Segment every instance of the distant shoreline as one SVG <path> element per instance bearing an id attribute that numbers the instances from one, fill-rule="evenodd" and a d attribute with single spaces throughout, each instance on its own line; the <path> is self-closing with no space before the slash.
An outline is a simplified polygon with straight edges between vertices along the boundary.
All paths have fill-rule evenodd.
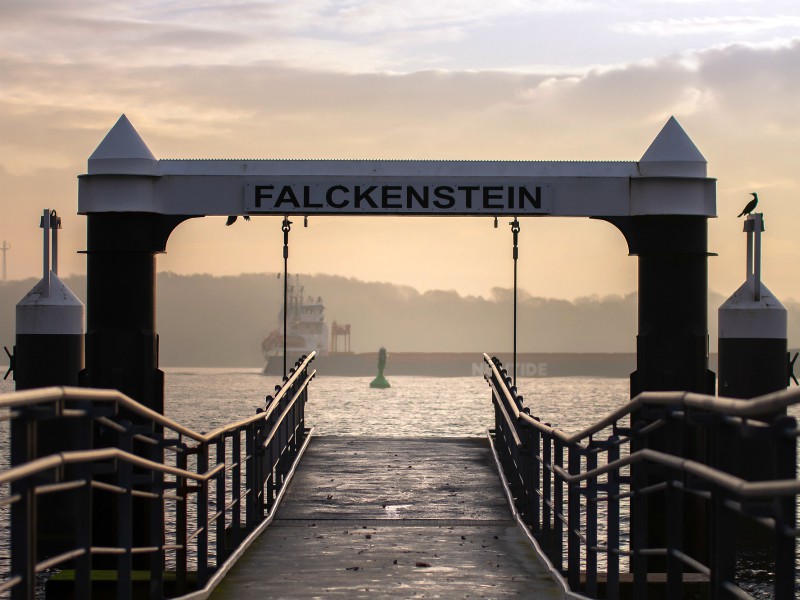
<path id="1" fill-rule="evenodd" d="M 569 376 L 628 377 L 636 365 L 636 353 L 526 353 L 517 354 L 517 375 L 521 377 L 560 377 Z M 452 377 L 482 376 L 484 369 L 482 354 L 477 352 L 393 352 L 389 351 L 385 371 L 386 376 L 397 375 Z M 328 375 L 362 377 L 375 375 L 377 366 L 377 352 L 364 353 L 340 353 L 317 357 L 314 363 L 318 375 Z M 265 370 L 268 375 L 281 374 L 283 363 L 279 355 L 270 359 Z M 505 367 L 511 374 L 513 357 L 508 351 L 488 355 L 499 357 Z"/>

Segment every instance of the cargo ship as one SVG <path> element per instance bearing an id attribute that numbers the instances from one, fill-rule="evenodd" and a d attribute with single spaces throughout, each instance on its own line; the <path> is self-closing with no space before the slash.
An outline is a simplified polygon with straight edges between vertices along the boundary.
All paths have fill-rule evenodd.
<path id="1" fill-rule="evenodd" d="M 362 377 L 375 377 L 378 352 L 356 353 L 350 352 L 350 325 L 341 325 L 334 321 L 331 327 L 326 321 L 325 307 L 321 297 L 305 296 L 298 279 L 287 290 L 287 368 L 291 367 L 297 359 L 316 351 L 315 367 L 319 375 Z M 628 377 L 636 368 L 636 353 L 542 353 L 518 353 L 516 363 L 518 377 L 558 377 L 563 376 Z M 482 376 L 484 365 L 481 352 L 393 352 L 389 350 L 386 366 L 386 375 L 409 376 L 454 377 Z M 268 334 L 262 342 L 262 351 L 265 361 L 262 371 L 264 375 L 283 375 L 283 310 L 278 315 L 280 325 Z M 514 355 L 507 351 L 495 353 L 510 370 Z M 343 336 L 343 345 L 339 347 L 339 341 Z"/>
<path id="2" fill-rule="evenodd" d="M 298 284 L 290 286 L 287 296 L 287 306 L 279 312 L 279 322 L 283 323 L 283 311 L 287 310 L 286 327 L 286 353 L 293 363 L 297 357 L 315 352 L 320 359 L 328 354 L 330 342 L 330 329 L 325 319 L 325 308 L 321 297 L 304 297 L 304 288 Z M 284 334 L 281 327 L 273 330 L 262 341 L 261 348 L 265 361 L 263 374 L 281 373 L 283 368 Z"/>

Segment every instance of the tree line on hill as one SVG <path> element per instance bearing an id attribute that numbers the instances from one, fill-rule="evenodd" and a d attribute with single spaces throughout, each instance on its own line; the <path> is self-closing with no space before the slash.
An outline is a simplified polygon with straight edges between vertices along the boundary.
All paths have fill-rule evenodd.
<path id="1" fill-rule="evenodd" d="M 439 290 L 420 292 L 411 287 L 319 274 L 299 277 L 304 295 L 323 299 L 328 323 L 351 324 L 353 352 L 372 352 L 383 346 L 393 352 L 502 352 L 512 348 L 512 290 L 495 288 L 489 297 L 463 296 L 456 292 Z M 157 327 L 160 338 L 160 363 L 165 366 L 255 367 L 262 365 L 261 340 L 278 326 L 284 283 L 273 274 L 243 274 L 238 276 L 180 275 L 166 272 L 158 275 Z M 518 351 L 523 352 L 635 352 L 637 321 L 637 301 L 635 293 L 618 296 L 579 298 L 573 301 L 543 298 L 521 291 L 518 297 Z M 34 279 L 0 283 L 0 345 L 14 345 L 15 306 L 36 283 Z M 800 343 L 800 302 L 783 302 L 789 312 L 789 346 Z M 711 350 L 716 348 L 716 310 L 725 298 L 712 292 L 709 298 Z M 65 283 L 85 302 L 86 276 L 65 277 Z"/>

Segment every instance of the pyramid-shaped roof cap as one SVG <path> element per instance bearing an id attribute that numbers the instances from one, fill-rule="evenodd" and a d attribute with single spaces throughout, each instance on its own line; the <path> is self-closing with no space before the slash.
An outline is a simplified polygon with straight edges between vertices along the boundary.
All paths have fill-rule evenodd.
<path id="1" fill-rule="evenodd" d="M 88 174 L 122 174 L 145 175 L 157 175 L 158 161 L 125 115 L 123 114 L 88 159 Z"/>
<path id="2" fill-rule="evenodd" d="M 647 176 L 707 177 L 707 161 L 674 117 L 672 115 L 646 151 L 639 162 L 640 175 Z"/>

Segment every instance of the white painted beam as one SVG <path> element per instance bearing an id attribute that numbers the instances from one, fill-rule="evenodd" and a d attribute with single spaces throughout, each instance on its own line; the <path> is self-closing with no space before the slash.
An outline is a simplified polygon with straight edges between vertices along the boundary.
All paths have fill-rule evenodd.
<path id="1" fill-rule="evenodd" d="M 176 215 L 308 214 L 479 215 L 625 216 L 659 214 L 715 216 L 715 181 L 706 177 L 706 161 L 674 118 L 670 119 L 639 162 L 539 161 L 284 160 L 156 160 L 124 114 L 89 159 L 88 173 L 79 178 L 79 214 L 110 212 L 147 212 Z M 520 202 L 521 196 L 533 196 L 538 187 L 542 203 Z M 258 201 L 254 200 L 255 190 L 261 190 Z"/>

